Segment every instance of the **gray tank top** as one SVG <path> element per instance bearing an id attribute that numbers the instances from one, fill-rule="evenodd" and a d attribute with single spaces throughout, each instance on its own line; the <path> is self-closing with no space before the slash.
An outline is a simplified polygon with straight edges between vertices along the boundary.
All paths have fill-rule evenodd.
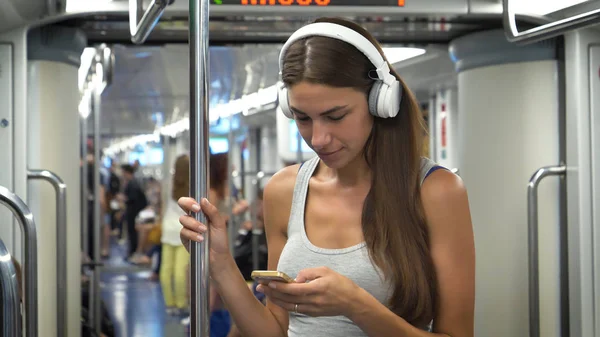
<path id="1" fill-rule="evenodd" d="M 319 162 L 319 158 L 315 157 L 303 164 L 298 173 L 293 194 L 292 206 L 288 226 L 288 239 L 280 257 L 277 270 L 282 271 L 294 279 L 301 269 L 325 266 L 349 278 L 360 287 L 364 289 L 386 306 L 393 292 L 393 285 L 385 281 L 383 274 L 379 268 L 370 261 L 365 241 L 350 247 L 339 249 L 328 249 L 317 247 L 310 242 L 305 231 L 304 220 L 305 203 L 310 179 Z M 311 317 L 301 314 L 290 312 L 289 319 L 288 337 L 303 337 L 314 336 L 317 331 L 319 336 L 340 337 L 367 337 L 365 333 L 349 319 L 343 316 L 323 317 Z M 439 166 L 427 158 L 423 158 L 421 162 L 420 178 L 422 183 L 432 169 Z"/>

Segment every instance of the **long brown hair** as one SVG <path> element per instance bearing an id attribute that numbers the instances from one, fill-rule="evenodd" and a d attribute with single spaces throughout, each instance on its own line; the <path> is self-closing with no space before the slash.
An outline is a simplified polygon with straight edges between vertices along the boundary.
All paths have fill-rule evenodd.
<path id="1" fill-rule="evenodd" d="M 190 160 L 188 155 L 181 155 L 176 159 L 173 178 L 172 195 L 173 200 L 177 201 L 181 197 L 189 196 L 189 192 L 190 166 Z"/>
<path id="2" fill-rule="evenodd" d="M 437 295 L 437 283 L 429 246 L 429 235 L 421 200 L 419 177 L 422 136 L 424 131 L 423 117 L 416 99 L 394 70 L 393 75 L 400 81 L 403 88 L 400 110 L 395 118 L 374 118 L 374 125 L 364 150 L 364 157 L 373 173 L 370 190 L 364 202 L 362 217 L 362 227 L 370 258 L 382 271 L 386 279 L 393 283 L 394 289 L 389 305 L 395 313 L 417 327 L 425 327 L 434 318 Z M 284 56 L 282 79 L 287 88 L 304 81 L 334 87 L 352 87 L 362 91 L 367 95 L 374 82 L 368 73 L 375 68 L 365 55 L 353 46 L 340 40 L 317 36 L 313 36 L 294 42 Z M 323 18 L 316 21 L 334 23 L 355 30 L 373 43 L 384 57 L 383 51 L 378 43 L 366 30 L 354 23 L 334 18 Z"/>

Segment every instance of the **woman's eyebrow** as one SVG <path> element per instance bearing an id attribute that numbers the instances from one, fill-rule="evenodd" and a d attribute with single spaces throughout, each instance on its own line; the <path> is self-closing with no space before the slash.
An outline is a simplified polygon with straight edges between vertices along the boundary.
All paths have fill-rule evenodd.
<path id="1" fill-rule="evenodd" d="M 349 105 L 345 105 L 343 106 L 336 106 L 321 113 L 320 114 L 321 116 L 325 115 L 338 111 L 347 107 Z M 307 115 L 308 114 L 294 107 L 290 107 L 293 112 L 297 114 Z"/>

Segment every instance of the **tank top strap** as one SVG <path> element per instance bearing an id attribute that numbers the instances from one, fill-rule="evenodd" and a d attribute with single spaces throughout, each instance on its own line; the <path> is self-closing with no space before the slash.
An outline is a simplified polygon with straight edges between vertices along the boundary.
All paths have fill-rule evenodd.
<path id="1" fill-rule="evenodd" d="M 301 233 L 301 226 L 303 226 L 303 222 L 305 207 L 306 196 L 307 196 L 309 182 L 320 160 L 318 156 L 317 156 L 301 164 L 300 168 L 298 172 L 293 193 L 292 206 L 291 205 L 290 217 L 288 223 L 288 238 L 297 233 Z"/>
<path id="2" fill-rule="evenodd" d="M 437 163 L 430 159 L 426 157 L 422 157 L 421 160 L 421 164 L 419 176 L 420 176 L 420 185 L 422 185 L 424 181 L 430 174 L 439 169 L 443 169 L 447 170 L 447 168 L 437 164 Z"/>

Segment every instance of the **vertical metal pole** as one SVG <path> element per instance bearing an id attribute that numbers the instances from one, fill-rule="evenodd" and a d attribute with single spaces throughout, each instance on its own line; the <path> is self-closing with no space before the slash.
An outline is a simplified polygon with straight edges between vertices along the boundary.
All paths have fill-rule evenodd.
<path id="1" fill-rule="evenodd" d="M 22 336 L 19 293 L 18 291 L 19 283 L 10 253 L 0 237 L 0 317 L 2 317 L 2 323 L 0 326 L 0 337 Z"/>
<path id="2" fill-rule="evenodd" d="M 54 181 L 53 185 L 56 191 L 56 213 L 57 217 L 56 221 L 57 263 L 57 302 L 57 336 L 67 336 L 68 319 L 67 312 L 67 303 L 68 299 L 67 284 L 67 209 L 67 193 L 66 186 L 58 176 L 48 173 L 52 181 Z"/>
<path id="3" fill-rule="evenodd" d="M 434 161 L 438 160 L 437 155 L 437 137 L 436 122 L 437 118 L 436 103 L 436 96 L 432 95 L 429 100 L 428 113 L 428 125 L 429 131 L 428 129 L 429 137 L 429 157 Z"/>
<path id="4" fill-rule="evenodd" d="M 81 178 L 82 183 L 81 190 L 81 236 L 82 250 L 86 256 L 89 256 L 88 237 L 88 205 L 89 193 L 87 175 L 87 139 L 88 135 L 87 122 L 87 117 L 80 117 L 81 133 Z"/>
<path id="5" fill-rule="evenodd" d="M 257 215 L 258 211 L 258 190 L 259 190 L 262 178 L 262 175 L 258 174 L 256 178 L 256 183 L 253 190 L 253 203 L 254 213 L 252 217 L 252 260 L 253 270 L 259 270 L 259 239 L 262 234 L 262 230 L 258 229 L 257 225 L 258 223 L 258 219 Z"/>
<path id="6" fill-rule="evenodd" d="M 4 187 L 0 186 L 0 204 L 8 207 L 17 219 L 21 229 L 23 253 L 23 281 L 24 286 L 23 293 L 23 311 L 25 314 L 25 332 L 24 337 L 38 337 L 38 259 L 36 225 L 32 214 L 27 205 L 15 194 Z"/>
<path id="7" fill-rule="evenodd" d="M 236 201 L 239 194 L 234 197 L 230 192 L 233 191 L 235 184 L 233 174 L 233 167 L 232 144 L 234 143 L 233 122 L 233 114 L 230 114 L 228 119 L 229 121 L 228 148 L 228 161 L 229 193 L 229 197 L 231 201 L 228 208 L 229 214 L 228 232 L 229 240 L 229 245 L 231 254 L 234 255 L 235 249 L 235 241 L 237 229 L 236 227 L 237 221 L 235 221 L 233 211 L 234 202 Z"/>
<path id="8" fill-rule="evenodd" d="M 262 163 L 262 130 L 259 126 L 255 131 L 255 150 L 256 160 L 255 164 L 256 170 L 257 173 L 261 171 Z"/>
<path id="9" fill-rule="evenodd" d="M 549 167 L 543 167 L 536 171 L 531 177 L 527 187 L 527 198 L 528 204 L 527 208 L 528 214 L 528 249 L 529 295 L 529 337 L 540 337 L 540 306 L 539 265 L 538 204 L 538 187 L 540 182 L 547 176 L 564 176 L 566 173 L 566 166 L 553 166 Z"/>
<path id="10" fill-rule="evenodd" d="M 94 209 L 93 242 L 94 262 L 100 261 L 101 229 L 103 220 L 101 215 L 100 202 L 101 193 L 100 188 L 101 183 L 100 178 L 100 166 L 101 162 L 100 153 L 100 145 L 101 100 L 102 84 L 98 79 L 94 85 L 93 105 L 94 123 L 94 140 L 93 144 L 94 152 L 94 170 L 93 174 L 94 180 Z M 93 305 L 93 320 L 96 333 L 100 336 L 101 328 L 101 317 L 100 284 L 100 278 L 101 266 L 96 262 L 93 271 L 93 286 L 91 289 L 94 298 Z M 101 67 L 100 62 L 95 65 Z"/>
<path id="11" fill-rule="evenodd" d="M 84 250 L 87 258 L 89 258 L 91 263 L 90 265 L 91 271 L 88 289 L 88 312 L 90 324 L 93 330 L 95 328 L 94 311 L 95 305 L 94 284 L 96 276 L 94 259 L 92 259 L 93 253 L 93 246 L 90 247 L 90 242 L 93 242 L 93 231 L 95 221 L 94 204 L 90 207 L 90 200 L 94 201 L 92 197 L 94 182 L 90 188 L 88 175 L 94 172 L 89 172 L 90 166 L 89 166 L 87 157 L 89 154 L 87 144 L 89 134 L 88 123 L 91 124 L 92 130 L 94 130 L 94 124 L 95 116 L 93 103 L 95 99 L 95 95 L 93 89 L 92 90 L 89 106 L 90 111 L 84 122 L 85 129 L 84 136 L 84 162 L 83 160 L 84 188 L 85 194 L 83 199 L 85 216 L 83 228 L 83 240 Z"/>
<path id="12" fill-rule="evenodd" d="M 255 209 L 251 220 L 252 222 L 252 259 L 253 269 L 255 270 L 259 269 L 259 238 L 262 233 L 262 231 L 257 228 L 258 218 L 257 219 L 258 192 L 260 188 L 261 181 L 264 175 L 261 171 L 262 162 L 262 145 L 261 147 L 262 135 L 261 128 L 257 128 L 255 132 L 255 152 L 256 184 L 254 184 L 252 200 Z"/>
<path id="13" fill-rule="evenodd" d="M 66 312 L 67 308 L 67 248 L 67 186 L 57 174 L 47 170 L 29 170 L 27 175 L 28 179 L 35 180 L 39 179 L 49 182 L 55 190 L 56 198 L 56 238 L 57 252 L 56 271 L 57 293 L 56 301 L 57 303 L 57 320 L 56 324 L 57 332 L 57 336 L 66 336 L 67 320 L 67 316 Z"/>
<path id="14" fill-rule="evenodd" d="M 240 197 L 244 199 L 246 198 L 246 173 L 245 166 L 246 168 L 243 148 L 240 145 L 240 170 L 239 168 L 240 175 L 239 173 L 240 181 L 240 185 L 241 193 L 238 193 L 242 196 Z"/>
<path id="15" fill-rule="evenodd" d="M 191 167 L 190 191 L 193 198 L 199 201 L 208 195 L 209 188 L 208 184 L 209 150 L 208 143 L 209 129 L 209 47 L 209 0 L 189 0 L 189 33 L 190 53 L 189 57 L 190 73 L 190 150 Z M 202 243 L 192 242 L 190 246 L 191 260 L 191 314 L 190 337 L 209 337 L 210 333 L 209 320 L 209 247 L 210 237 L 207 232 Z M 192 215 L 199 221 L 206 224 L 206 219 L 202 211 Z"/>
<path id="16" fill-rule="evenodd" d="M 161 185 L 161 216 L 165 214 L 167 208 L 168 203 L 172 198 L 171 194 L 172 186 L 172 176 L 170 172 L 176 159 L 176 156 L 174 159 L 174 154 L 171 150 L 172 146 L 171 147 L 172 139 L 174 139 L 169 136 L 161 136 L 161 143 L 163 148 L 164 158 L 162 166 L 163 177 Z"/>

